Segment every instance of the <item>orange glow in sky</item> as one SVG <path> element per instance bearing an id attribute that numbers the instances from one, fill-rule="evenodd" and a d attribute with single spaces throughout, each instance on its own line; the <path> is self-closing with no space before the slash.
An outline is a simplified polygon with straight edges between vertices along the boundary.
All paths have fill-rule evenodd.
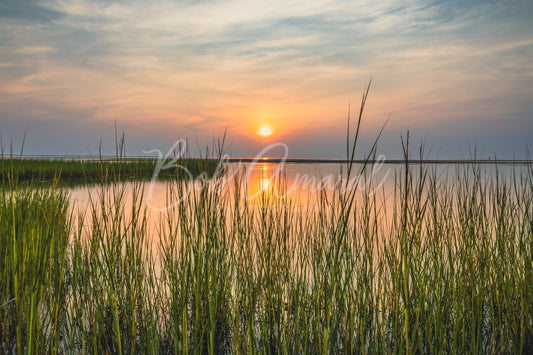
<path id="1" fill-rule="evenodd" d="M 271 127 L 267 125 L 264 125 L 259 128 L 258 133 L 260 136 L 266 138 L 272 135 L 273 133 L 272 129 Z"/>

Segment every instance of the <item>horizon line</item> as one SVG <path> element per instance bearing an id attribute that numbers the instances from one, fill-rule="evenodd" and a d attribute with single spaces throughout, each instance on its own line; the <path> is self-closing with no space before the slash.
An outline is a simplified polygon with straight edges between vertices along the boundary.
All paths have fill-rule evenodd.
<path id="1" fill-rule="evenodd" d="M 357 164 L 372 163 L 380 162 L 384 164 L 405 164 L 406 159 L 357 159 L 319 158 L 271 158 L 267 157 L 259 158 L 242 158 L 229 158 L 225 160 L 229 163 L 250 163 L 254 162 L 269 163 L 278 163 L 307 164 L 343 164 L 352 162 Z M 24 155 L 2 155 L 0 159 L 46 159 L 55 160 L 59 159 L 80 160 L 95 160 L 118 161 L 149 160 L 159 159 L 157 156 L 144 155 L 142 156 L 129 156 L 103 155 L 96 156 L 92 155 L 64 155 L 42 154 L 38 155 L 30 154 Z M 533 159 L 500 159 L 496 158 L 480 159 L 455 159 L 451 158 L 441 159 L 422 159 L 419 158 L 415 159 L 408 159 L 407 161 L 412 164 L 465 164 L 469 163 L 484 164 L 533 164 Z M 182 159 L 197 159 L 220 160 L 220 157 L 212 157 L 190 156 Z"/>

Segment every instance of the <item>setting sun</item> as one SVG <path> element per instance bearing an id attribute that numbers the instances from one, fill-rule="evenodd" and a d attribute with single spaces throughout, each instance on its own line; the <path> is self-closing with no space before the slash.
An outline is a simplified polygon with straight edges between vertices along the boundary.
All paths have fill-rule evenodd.
<path id="1" fill-rule="evenodd" d="M 272 130 L 270 126 L 265 125 L 261 127 L 260 126 L 258 133 L 260 136 L 264 137 L 268 137 L 272 135 Z"/>

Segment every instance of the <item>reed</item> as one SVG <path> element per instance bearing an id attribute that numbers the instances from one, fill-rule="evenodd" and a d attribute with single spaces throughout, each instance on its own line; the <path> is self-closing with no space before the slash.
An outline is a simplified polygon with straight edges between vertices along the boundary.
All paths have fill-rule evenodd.
<path id="1" fill-rule="evenodd" d="M 4 352 L 10 352 L 15 348 L 20 353 L 57 352 L 63 335 L 63 326 L 68 319 L 66 303 L 68 296 L 67 278 L 68 272 L 67 252 L 69 240 L 70 222 L 69 215 L 67 211 L 68 201 L 65 194 L 54 190 L 20 190 L 16 192 L 0 189 L 0 340 L 0 349 Z"/>

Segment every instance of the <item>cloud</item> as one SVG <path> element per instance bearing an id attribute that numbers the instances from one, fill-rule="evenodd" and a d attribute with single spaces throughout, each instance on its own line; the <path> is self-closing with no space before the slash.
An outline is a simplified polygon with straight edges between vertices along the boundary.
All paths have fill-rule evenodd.
<path id="1" fill-rule="evenodd" d="M 26 0 L 5 0 L 0 3 L 0 17 L 5 20 L 18 21 L 26 23 L 46 23 L 58 18 L 60 13 L 50 9 L 40 6 L 36 1 Z"/>
<path id="2" fill-rule="evenodd" d="M 394 1 L 284 1 L 254 2 L 239 0 L 217 1 L 111 1 L 65 0 L 13 1 L 0 2 L 0 128 L 9 132 L 14 117 L 30 126 L 36 122 L 61 122 L 74 132 L 86 122 L 104 126 L 115 118 L 126 121 L 139 137 L 147 126 L 174 133 L 179 130 L 206 137 L 230 127 L 238 137 L 246 137 L 262 119 L 272 120 L 288 140 L 306 142 L 296 134 L 315 137 L 331 127 L 343 127 L 348 101 L 357 101 L 364 84 L 373 76 L 374 84 L 368 108 L 370 133 L 392 112 L 391 129 L 400 130 L 410 127 L 425 133 L 444 128 L 463 136 L 465 140 L 483 122 L 496 122 L 490 127 L 532 132 L 530 99 L 533 95 L 533 42 L 531 38 L 533 5 L 527 2 L 445 1 L 437 2 L 411 1 L 400 4 Z M 321 141 L 336 144 L 330 134 Z"/>

